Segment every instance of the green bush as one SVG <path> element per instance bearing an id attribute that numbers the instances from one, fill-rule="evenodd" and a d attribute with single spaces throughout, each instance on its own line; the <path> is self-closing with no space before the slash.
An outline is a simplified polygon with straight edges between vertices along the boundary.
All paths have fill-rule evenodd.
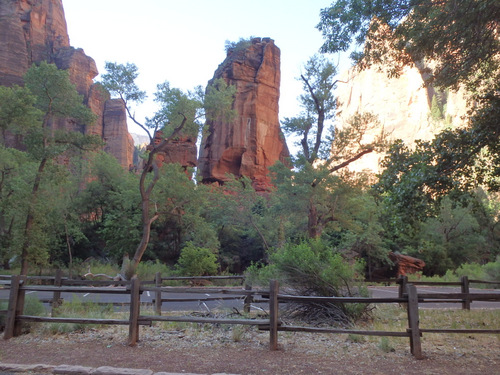
<path id="1" fill-rule="evenodd" d="M 485 280 L 488 281 L 496 281 L 500 282 L 500 256 L 498 256 L 495 262 L 491 262 L 486 264 L 482 267 L 484 272 Z"/>
<path id="2" fill-rule="evenodd" d="M 359 262 L 348 262 L 338 253 L 324 244 L 321 240 L 312 239 L 298 244 L 287 244 L 269 256 L 270 265 L 263 267 L 251 266 L 249 272 L 249 279 L 255 282 L 268 284 L 268 279 L 276 279 L 291 293 L 299 295 L 330 296 L 334 297 L 368 295 L 367 289 L 362 286 L 363 264 Z M 307 321 L 321 321 L 336 322 L 343 325 L 348 325 L 367 314 L 367 304 L 358 304 L 330 303 L 326 304 L 308 304 L 292 305 L 291 314 Z"/>
<path id="3" fill-rule="evenodd" d="M 467 264 L 463 264 L 454 271 L 454 273 L 457 277 L 459 280 L 462 276 L 466 276 L 470 279 L 479 280 L 485 280 L 485 274 L 484 270 L 482 266 L 476 263 L 465 263 Z"/>
<path id="4" fill-rule="evenodd" d="M 217 256 L 210 249 L 197 247 L 191 242 L 187 242 L 186 246 L 181 251 L 177 266 L 178 273 L 185 276 L 206 276 L 215 275 L 218 269 L 217 260 Z"/>
<path id="5" fill-rule="evenodd" d="M 139 279 L 143 281 L 147 280 L 149 281 L 154 280 L 157 272 L 161 272 L 162 276 L 167 276 L 172 273 L 171 269 L 165 264 L 161 263 L 160 261 L 156 260 L 155 262 L 151 261 L 140 262 L 137 268 L 136 272 Z"/>
<path id="6" fill-rule="evenodd" d="M 31 295 L 27 295 L 25 298 L 24 308 L 23 312 L 25 315 L 38 316 L 42 316 L 44 315 L 46 311 L 44 306 L 42 302 L 36 297 Z"/>

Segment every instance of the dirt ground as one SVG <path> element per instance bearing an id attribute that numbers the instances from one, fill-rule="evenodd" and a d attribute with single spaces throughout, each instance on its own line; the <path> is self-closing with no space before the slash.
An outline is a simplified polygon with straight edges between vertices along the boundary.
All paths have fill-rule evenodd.
<path id="1" fill-rule="evenodd" d="M 408 338 L 388 338 L 306 333 L 279 333 L 280 351 L 269 352 L 269 332 L 258 331 L 255 327 L 231 326 L 216 327 L 168 325 L 164 324 L 151 327 L 141 327 L 140 342 L 134 348 L 127 345 L 128 327 L 109 327 L 55 335 L 44 332 L 34 332 L 8 340 L 0 340 L 0 362 L 21 364 L 78 365 L 95 367 L 106 366 L 135 368 L 169 372 L 188 372 L 206 374 L 220 373 L 243 374 L 400 374 L 500 374 L 500 335 L 444 335 L 429 334 L 424 336 L 422 343 L 425 359 L 417 360 L 410 355 Z"/>

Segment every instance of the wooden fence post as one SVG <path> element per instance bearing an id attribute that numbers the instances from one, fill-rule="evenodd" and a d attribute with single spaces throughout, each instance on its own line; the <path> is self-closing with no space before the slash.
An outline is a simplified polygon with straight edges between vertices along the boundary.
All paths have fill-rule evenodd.
<path id="1" fill-rule="evenodd" d="M 157 315 L 161 316 L 162 296 L 162 295 L 161 291 L 156 291 L 155 298 L 155 305 L 156 315 Z M 155 275 L 155 287 L 159 289 L 162 285 L 161 272 L 157 272 Z"/>
<path id="2" fill-rule="evenodd" d="M 471 302 L 468 295 L 470 293 L 469 288 L 469 281 L 467 276 L 462 276 L 461 279 L 461 293 L 467 294 L 465 298 L 462 303 L 462 309 L 469 310 L 470 310 Z"/>
<path id="3" fill-rule="evenodd" d="M 61 296 L 61 292 L 59 291 L 54 291 L 53 296 L 51 310 L 51 315 L 54 316 L 54 311 L 60 304 Z M 62 283 L 62 270 L 57 268 L 54 281 L 54 286 L 57 287 L 61 287 Z"/>
<path id="4" fill-rule="evenodd" d="M 420 336 L 419 323 L 418 297 L 416 287 L 411 284 L 407 284 L 408 302 L 408 310 L 407 310 L 410 335 L 410 348 L 412 353 L 416 359 L 423 359 Z"/>
<path id="5" fill-rule="evenodd" d="M 244 300 L 244 311 L 245 313 L 249 313 L 251 309 L 251 304 L 253 301 L 253 295 L 251 294 L 246 294 Z M 248 284 L 245 284 L 245 290 L 247 291 L 252 290 L 252 286 Z"/>
<path id="6" fill-rule="evenodd" d="M 134 347 L 139 339 L 139 326 L 138 322 L 140 310 L 140 282 L 135 275 L 131 280 L 130 291 L 130 307 L 129 330 L 129 339 L 128 344 Z"/>
<path id="7" fill-rule="evenodd" d="M 269 303 L 270 319 L 270 350 L 274 351 L 278 349 L 278 316 L 279 312 L 278 307 L 278 303 L 279 283 L 275 280 L 271 280 L 270 285 Z"/>
<path id="8" fill-rule="evenodd" d="M 23 315 L 24 311 L 25 301 L 25 291 L 22 287 L 26 284 L 28 279 L 26 275 L 21 275 L 20 278 L 21 284 L 18 291 L 18 294 L 16 306 L 16 311 L 15 316 L 17 317 L 19 315 Z M 22 333 L 22 322 L 16 320 L 15 319 L 14 330 L 14 336 L 20 336 Z"/>
<path id="9" fill-rule="evenodd" d="M 15 333 L 15 329 L 17 308 L 20 286 L 21 282 L 21 277 L 17 275 L 13 275 L 11 279 L 9 301 L 5 324 L 4 337 L 6 340 L 14 337 Z"/>
<path id="10" fill-rule="evenodd" d="M 398 296 L 399 298 L 403 298 L 404 293 L 406 290 L 406 286 L 408 282 L 408 277 L 406 276 L 400 276 L 398 281 L 399 285 Z"/>

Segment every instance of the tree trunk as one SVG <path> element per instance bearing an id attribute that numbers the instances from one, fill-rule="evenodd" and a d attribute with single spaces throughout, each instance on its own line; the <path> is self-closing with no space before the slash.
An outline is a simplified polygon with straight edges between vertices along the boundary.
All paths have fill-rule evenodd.
<path id="1" fill-rule="evenodd" d="M 309 202 L 308 223 L 308 234 L 309 238 L 317 238 L 321 235 L 321 231 L 319 227 L 317 209 L 312 199 L 311 198 Z"/>
<path id="2" fill-rule="evenodd" d="M 47 158 L 45 156 L 41 161 L 33 184 L 32 193 L 32 198 L 30 204 L 28 208 L 28 212 L 25 226 L 24 237 L 24 241 L 21 254 L 21 270 L 20 275 L 27 275 L 28 271 L 28 251 L 30 244 L 30 233 L 32 229 L 34 221 L 34 216 L 33 207 L 36 202 L 39 189 L 40 185 L 41 178 L 47 162 Z"/>

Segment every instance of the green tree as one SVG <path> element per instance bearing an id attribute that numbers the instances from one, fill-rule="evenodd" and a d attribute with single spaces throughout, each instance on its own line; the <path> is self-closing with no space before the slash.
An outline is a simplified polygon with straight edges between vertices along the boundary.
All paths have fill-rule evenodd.
<path id="1" fill-rule="evenodd" d="M 331 127 L 325 135 L 327 121 L 333 119 L 336 102 L 333 91 L 338 81 L 335 77 L 337 72 L 335 66 L 324 57 L 316 55 L 312 57 L 304 67 L 305 71 L 300 78 L 303 84 L 304 91 L 299 100 L 304 110 L 297 118 L 286 118 L 283 125 L 285 133 L 300 137 L 301 151 L 296 162 L 297 173 L 292 172 L 293 177 L 288 177 L 289 183 L 296 186 L 300 182 L 309 185 L 303 187 L 303 192 L 308 191 L 308 196 L 302 198 L 302 202 L 307 202 L 308 234 L 310 238 L 320 237 L 325 224 L 332 220 L 332 216 L 321 211 L 329 211 L 324 202 L 329 199 L 323 194 L 328 190 L 317 186 L 326 185 L 325 181 L 335 177 L 331 176 L 367 154 L 383 146 L 383 135 L 368 140 L 365 135 L 378 124 L 375 117 L 370 114 L 357 114 L 350 118 L 342 127 Z M 299 179 L 298 173 L 302 175 Z"/>
<path id="2" fill-rule="evenodd" d="M 38 196 L 41 182 L 47 167 L 60 156 L 72 150 L 91 150 L 100 144 L 96 136 L 86 136 L 80 133 L 53 129 L 52 124 L 55 119 L 68 117 L 85 124 L 92 124 L 95 118 L 90 109 L 83 105 L 83 97 L 77 93 L 75 86 L 69 81 L 69 75 L 67 71 L 57 69 L 55 65 L 42 62 L 38 66 L 34 65 L 28 70 L 24 77 L 25 85 L 36 99 L 35 107 L 43 113 L 43 120 L 39 127 L 32 127 L 24 137 L 24 141 L 31 156 L 37 160 L 38 168 L 32 184 L 30 204 L 26 218 L 26 222 L 24 231 L 25 239 L 21 252 L 21 274 L 27 274 L 29 253 L 36 250 L 35 241 L 35 206 L 39 200 Z"/>
<path id="3" fill-rule="evenodd" d="M 475 80 L 480 77 L 489 77 L 498 70 L 500 45 L 498 30 L 500 15 L 500 4 L 495 0 L 445 0 L 441 1 L 425 0 L 391 0 L 377 1 L 337 0 L 329 7 L 321 10 L 318 28 L 326 39 L 321 51 L 333 53 L 355 48 L 354 58 L 367 64 L 376 63 L 392 63 L 396 68 L 419 61 L 424 58 L 432 59 L 436 64 L 428 79 L 439 86 L 449 87 L 468 80 Z"/>
<path id="4" fill-rule="evenodd" d="M 203 186 L 203 194 L 206 198 L 203 215 L 206 219 L 217 232 L 220 245 L 219 255 L 222 269 L 228 269 L 232 272 L 238 273 L 253 262 L 257 262 L 265 258 L 267 253 L 277 246 L 278 225 L 271 209 L 272 202 L 265 196 L 260 195 L 253 189 L 250 179 L 243 177 L 235 179 L 234 176 L 217 189 L 212 186 Z"/>
<path id="5" fill-rule="evenodd" d="M 202 124 L 201 120 L 205 115 L 212 116 L 222 113 L 231 113 L 230 108 L 225 107 L 230 103 L 235 91 L 235 87 L 229 87 L 223 82 L 215 83 L 215 89 L 207 91 L 208 98 L 204 95 L 202 90 L 198 88 L 193 92 L 183 93 L 180 89 L 171 88 L 168 82 L 158 85 L 155 100 L 159 103 L 160 108 L 153 117 L 146 120 L 146 124 L 140 123 L 130 108 L 133 103 L 141 103 L 145 97 L 145 92 L 140 91 L 134 80 L 138 77 L 137 67 L 132 64 L 123 65 L 109 62 L 106 65 L 107 73 L 103 75 L 103 84 L 112 94 L 117 95 L 124 101 L 129 118 L 146 131 L 150 139 L 150 143 L 140 178 L 139 189 L 141 197 L 142 227 L 142 233 L 141 240 L 135 251 L 127 277 L 133 275 L 147 248 L 150 238 L 152 224 L 160 217 L 160 213 L 155 207 L 155 203 L 151 199 L 152 193 L 161 176 L 159 167 L 156 160 L 157 154 L 163 152 L 171 141 L 184 134 L 198 134 L 198 130 Z M 163 138 L 158 144 L 154 141 L 158 130 L 163 130 Z"/>
<path id="6" fill-rule="evenodd" d="M 466 125 L 452 131 L 446 130 L 427 146 L 428 152 L 435 155 L 434 165 L 442 164 L 439 168 L 444 179 L 465 181 L 471 186 L 484 183 L 494 190 L 500 189 L 498 164 L 500 160 L 498 118 L 500 111 L 500 40 L 498 36 L 500 5 L 494 0 L 433 1 L 429 0 L 413 1 L 372 1 L 338 0 L 330 7 L 322 10 L 318 28 L 323 32 L 325 42 L 322 48 L 324 52 L 334 52 L 345 51 L 355 44 L 362 47 L 362 53 L 357 53 L 355 57 L 361 68 L 374 64 L 392 65 L 392 73 L 397 74 L 403 66 L 412 65 L 419 67 L 426 78 L 426 84 L 432 84 L 443 89 L 449 88 L 454 89 L 463 84 L 469 91 L 471 107 Z M 427 190 L 439 191 L 444 187 L 439 179 L 437 186 L 427 182 Z M 422 146 L 417 152 L 422 154 Z"/>
<path id="7" fill-rule="evenodd" d="M 75 198 L 75 210 L 79 216 L 83 218 L 83 230 L 84 236 L 75 241 L 75 252 L 79 257 L 84 259 L 91 256 L 102 258 L 109 258 L 118 263 L 130 249 L 138 244 L 140 236 L 140 198 L 137 186 L 138 179 L 136 175 L 125 170 L 114 157 L 104 152 L 100 152 L 92 155 L 89 159 L 89 169 L 87 177 L 88 182 Z"/>
<path id="8" fill-rule="evenodd" d="M 215 275 L 218 269 L 217 264 L 217 256 L 213 251 L 207 248 L 197 247 L 188 242 L 184 248 L 181 251 L 177 266 L 178 271 L 183 275 L 188 276 L 206 276 Z"/>
<path id="9" fill-rule="evenodd" d="M 14 135 L 21 135 L 27 131 L 31 127 L 35 126 L 41 121 L 43 113 L 35 108 L 34 104 L 36 99 L 27 88 L 16 86 L 10 87 L 0 86 L 0 122 L 1 144 L 5 146 L 6 137 L 8 132 Z"/>
<path id="10" fill-rule="evenodd" d="M 284 119 L 283 128 L 286 134 L 295 135 L 301 138 L 299 144 L 301 147 L 303 155 L 309 163 L 313 163 L 322 156 L 328 158 L 329 146 L 325 144 L 325 139 L 324 134 L 326 122 L 334 117 L 334 111 L 336 107 L 336 102 L 333 91 L 338 81 L 334 79 L 337 72 L 335 66 L 323 56 L 315 55 L 306 63 L 304 72 L 299 79 L 303 85 L 304 92 L 299 99 L 303 112 L 297 117 Z"/>
<path id="11" fill-rule="evenodd" d="M 27 203 L 30 198 L 30 185 L 36 170 L 37 165 L 29 157 L 26 153 L 15 149 L 0 146 L 0 253 L 2 266 L 7 269 L 10 267 L 9 260 L 13 258 L 20 253 L 21 246 L 20 244 L 23 237 L 23 218 L 26 219 Z"/>

